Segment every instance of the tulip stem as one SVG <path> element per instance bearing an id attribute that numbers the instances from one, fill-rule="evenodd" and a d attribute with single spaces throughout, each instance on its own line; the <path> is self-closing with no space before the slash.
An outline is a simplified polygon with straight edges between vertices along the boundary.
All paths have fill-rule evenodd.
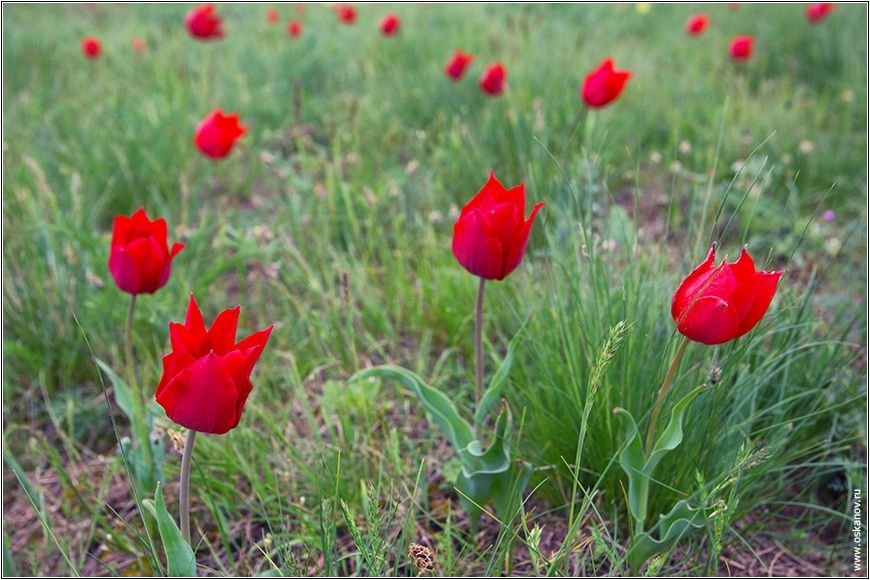
<path id="1" fill-rule="evenodd" d="M 192 455 L 195 442 L 196 430 L 188 430 L 183 451 L 180 478 L 179 503 L 179 514 L 180 530 L 184 539 L 189 545 L 191 540 L 190 529 L 190 474 Z"/>
<path id="2" fill-rule="evenodd" d="M 154 466 L 148 428 L 146 420 L 147 412 L 144 393 L 139 389 L 133 352 L 133 327 L 137 295 L 132 293 L 127 313 L 125 333 L 125 355 L 128 372 L 128 379 L 130 388 L 133 392 L 137 404 L 135 412 L 139 417 L 131 417 L 132 427 L 138 430 L 137 435 L 142 452 L 147 472 L 144 480 L 149 489 L 153 482 Z"/>
<path id="3" fill-rule="evenodd" d="M 666 396 L 675 373 L 684 354 L 689 342 L 688 338 L 683 337 L 668 371 L 659 390 L 655 404 L 651 416 L 646 438 L 645 453 L 648 458 L 653 448 L 657 422 L 660 415 L 664 400 Z"/>
<path id="4" fill-rule="evenodd" d="M 483 323 L 483 308 L 485 284 L 486 280 L 481 276 L 478 289 L 476 307 L 475 330 L 476 379 L 476 391 L 475 406 L 479 405 L 483 392 L 483 350 L 482 345 Z"/>

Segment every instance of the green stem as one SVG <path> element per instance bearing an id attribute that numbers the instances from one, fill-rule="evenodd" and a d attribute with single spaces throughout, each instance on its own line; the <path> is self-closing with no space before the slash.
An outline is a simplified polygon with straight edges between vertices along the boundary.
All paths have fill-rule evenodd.
<path id="1" fill-rule="evenodd" d="M 146 420 L 146 404 L 143 391 L 139 388 L 133 351 L 133 327 L 137 295 L 133 294 L 129 304 L 126 321 L 125 336 L 125 355 L 128 374 L 128 381 L 136 399 L 136 410 L 137 418 L 130 418 L 138 432 L 139 445 L 142 450 L 147 472 L 148 486 L 152 484 L 150 480 L 154 472 L 154 465 L 149 437 L 149 432 Z"/>
<path id="2" fill-rule="evenodd" d="M 180 477 L 179 504 L 179 514 L 180 530 L 185 541 L 190 545 L 190 472 L 193 448 L 195 443 L 196 430 L 188 430 L 183 452 Z"/>
<path id="3" fill-rule="evenodd" d="M 485 284 L 486 280 L 481 277 L 479 283 L 476 306 L 475 333 L 475 342 L 474 340 L 476 360 L 476 387 L 475 408 L 480 402 L 483 391 L 483 351 L 482 344 L 483 322 L 483 308 Z"/>
<path id="4" fill-rule="evenodd" d="M 664 400 L 666 396 L 675 373 L 689 342 L 688 338 L 683 337 L 669 369 L 659 390 L 657 398 L 652 413 L 646 437 L 645 454 L 648 458 L 653 447 L 657 422 L 661 412 Z"/>

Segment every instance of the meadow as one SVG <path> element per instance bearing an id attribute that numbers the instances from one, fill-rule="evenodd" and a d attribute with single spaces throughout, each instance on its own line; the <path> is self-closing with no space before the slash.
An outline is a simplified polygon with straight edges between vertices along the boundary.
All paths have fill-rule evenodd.
<path id="1" fill-rule="evenodd" d="M 193 5 L 3 5 L 3 575 L 467 575 L 865 575 L 866 517 L 859 523 L 864 561 L 855 569 L 852 508 L 855 490 L 867 498 L 867 5 L 840 4 L 820 22 L 808 22 L 804 5 L 515 5 L 358 4 L 353 22 L 343 22 L 329 4 L 217 5 L 225 36 L 206 42 L 191 37 L 184 23 Z M 240 305 L 239 339 L 274 325 L 251 376 L 253 388 L 237 426 L 224 435 L 198 435 L 190 472 L 191 543 L 178 541 L 177 514 L 185 432 L 154 400 L 166 354 L 178 345 L 168 323 L 184 321 L 192 292 L 208 325 L 224 310 Z M 759 270 L 785 271 L 765 316 L 746 334 L 715 346 L 684 341 L 671 315 L 672 297 L 683 279 L 704 260 L 714 241 L 719 259 L 749 250 Z M 526 211 L 542 201 L 520 264 L 504 280 L 486 282 L 481 353 L 487 396 L 476 386 L 475 309 L 478 281 L 451 252 L 454 224 L 493 171 L 506 188 L 525 183 Z M 129 297 L 108 270 L 115 219 L 140 209 L 167 222 L 169 243 L 183 242 L 164 287 L 138 296 L 126 346 Z M 669 386 L 658 429 L 671 444 L 639 496 L 631 472 L 632 420 L 644 435 L 662 382 Z M 247 131 L 221 160 L 204 156 L 193 141 L 201 121 L 216 108 L 238 115 Z M 631 75 L 618 97 L 603 108 L 587 107 L 580 94 L 584 78 L 608 57 Z M 482 73 L 497 61 L 507 70 L 503 92 L 491 96 L 478 87 Z M 445 76 L 445 65 L 459 48 L 475 55 L 461 80 Z M 746 61 L 729 58 L 729 42 L 737 35 L 753 35 L 754 51 Z M 687 35 L 686 20 L 703 11 L 710 19 L 702 35 Z M 395 35 L 378 31 L 388 12 L 400 19 Z M 632 552 L 643 535 L 656 547 L 645 558 Z M 99 38 L 99 57 L 85 57 L 82 40 Z M 482 441 L 460 446 L 466 423 Z M 690 505 L 691 516 L 658 519 Z M 469 463 L 479 460 L 483 474 L 469 477 Z M 476 496 L 475 476 L 488 483 Z"/>

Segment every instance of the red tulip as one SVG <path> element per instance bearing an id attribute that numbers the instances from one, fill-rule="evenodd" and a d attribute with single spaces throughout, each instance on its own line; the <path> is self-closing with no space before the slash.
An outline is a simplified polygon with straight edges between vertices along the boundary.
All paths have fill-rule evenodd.
<path id="1" fill-rule="evenodd" d="M 350 25 L 356 21 L 357 14 L 355 8 L 350 5 L 339 5 L 335 7 L 336 13 L 342 23 Z"/>
<path id="2" fill-rule="evenodd" d="M 709 23 L 709 15 L 701 13 L 690 17 L 686 24 L 686 32 L 691 36 L 699 36 L 705 31 Z"/>
<path id="3" fill-rule="evenodd" d="M 815 3 L 807 6 L 805 11 L 806 17 L 811 23 L 818 23 L 824 20 L 830 13 L 834 11 L 835 7 L 834 3 Z"/>
<path id="4" fill-rule="evenodd" d="M 580 96 L 589 108 L 601 108 L 611 103 L 619 97 L 631 75 L 630 71 L 619 71 L 614 68 L 614 61 L 610 58 L 605 58 L 597 69 L 593 70 L 585 77 Z"/>
<path id="5" fill-rule="evenodd" d="M 276 9 L 273 8 L 266 11 L 266 18 L 267 22 L 272 24 L 276 23 L 280 21 L 280 12 Z"/>
<path id="6" fill-rule="evenodd" d="M 222 23 L 221 18 L 217 15 L 215 7 L 212 4 L 192 9 L 186 16 L 186 25 L 190 35 L 196 39 L 203 40 L 219 39 L 223 38 L 224 34 L 221 27 Z"/>
<path id="7" fill-rule="evenodd" d="M 82 40 L 81 47 L 84 54 L 88 59 L 95 59 L 99 57 L 101 52 L 101 44 L 99 40 L 93 37 L 86 37 Z"/>
<path id="8" fill-rule="evenodd" d="M 735 37 L 731 42 L 729 49 L 730 56 L 734 60 L 741 61 L 748 60 L 752 55 L 754 44 L 754 37 L 748 35 Z"/>
<path id="9" fill-rule="evenodd" d="M 215 434 L 224 434 L 238 425 L 247 399 L 252 389 L 250 375 L 266 345 L 273 326 L 253 334 L 237 343 L 235 339 L 240 308 L 227 309 L 219 314 L 210 328 L 206 329 L 203 317 L 192 294 L 184 324 L 170 322 L 170 338 L 172 351 L 163 358 L 163 374 L 156 391 L 156 400 L 165 410 L 169 418 L 176 423 L 191 430 Z"/>
<path id="10" fill-rule="evenodd" d="M 302 25 L 299 21 L 293 20 L 288 23 L 287 29 L 290 36 L 295 38 L 300 36 L 302 32 Z"/>
<path id="11" fill-rule="evenodd" d="M 168 245 L 166 221 L 162 217 L 151 222 L 144 209 L 139 209 L 131 216 L 115 216 L 108 268 L 118 288 L 133 295 L 154 293 L 165 285 L 170 276 L 172 259 L 185 247 L 180 243 L 175 243 L 170 250 Z"/>
<path id="12" fill-rule="evenodd" d="M 753 260 L 744 248 L 736 262 L 730 263 L 724 261 L 715 267 L 715 246 L 710 251 L 705 261 L 696 268 L 679 286 L 673 298 L 671 313 L 680 333 L 694 341 L 709 345 L 725 343 L 749 332 L 762 318 L 769 306 L 783 271 L 756 271 Z"/>
<path id="13" fill-rule="evenodd" d="M 452 245 L 453 253 L 461 265 L 472 274 L 488 280 L 502 280 L 518 266 L 525 254 L 529 236 L 537 213 L 544 203 L 539 203 L 534 206 L 528 219 L 525 218 L 525 184 L 506 190 L 491 171 L 489 179 L 482 189 L 466 204 L 455 224 Z"/>
<path id="14" fill-rule="evenodd" d="M 380 31 L 383 36 L 391 36 L 397 33 L 400 27 L 400 19 L 394 14 L 389 14 L 380 22 Z"/>
<path id="15" fill-rule="evenodd" d="M 141 55 L 146 52 L 147 46 L 145 42 L 142 38 L 138 37 L 133 37 L 131 40 L 131 47 L 133 51 L 137 54 Z"/>
<path id="16" fill-rule="evenodd" d="M 500 95 L 503 91 L 506 78 L 506 68 L 500 63 L 495 63 L 485 70 L 480 80 L 480 89 L 489 95 L 493 96 Z"/>
<path id="17" fill-rule="evenodd" d="M 446 65 L 444 71 L 447 76 L 454 80 L 458 80 L 462 78 L 467 67 L 471 64 L 474 59 L 473 55 L 469 53 L 465 53 L 460 49 L 458 49 L 451 60 Z"/>
<path id="18" fill-rule="evenodd" d="M 223 158 L 230 153 L 236 140 L 245 134 L 246 128 L 239 123 L 239 116 L 235 114 L 225 115 L 220 109 L 216 109 L 199 124 L 196 130 L 194 141 L 199 150 L 208 157 L 215 159 Z"/>
<path id="19" fill-rule="evenodd" d="M 729 3 L 728 5 L 731 10 L 739 10 L 741 6 L 741 4 L 739 3 Z"/>
<path id="20" fill-rule="evenodd" d="M 306 11 L 306 8 L 304 4 L 298 4 L 294 6 L 294 12 L 298 15 L 304 15 Z"/>

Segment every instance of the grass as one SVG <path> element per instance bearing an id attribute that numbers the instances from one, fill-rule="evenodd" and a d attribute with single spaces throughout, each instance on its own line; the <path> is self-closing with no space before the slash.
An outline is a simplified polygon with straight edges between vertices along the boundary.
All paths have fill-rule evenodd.
<path id="1" fill-rule="evenodd" d="M 361 5 L 357 24 L 343 27 L 324 5 L 308 5 L 298 41 L 264 20 L 264 8 L 222 4 L 227 39 L 197 44 L 182 29 L 187 6 L 4 6 L 3 318 L 4 491 L 18 499 L 4 519 L 34 523 L 22 531 L 3 522 L 11 563 L 21 573 L 157 573 L 157 562 L 135 509 L 84 332 L 98 357 L 121 369 L 126 297 L 114 287 L 106 269 L 112 216 L 144 206 L 170 223 L 170 239 L 186 243 L 165 289 L 139 300 L 135 332 L 141 382 L 157 384 L 171 320 L 181 320 L 191 290 L 208 317 L 241 303 L 241 333 L 278 324 L 254 377 L 255 388 L 240 427 L 225 437 L 201 437 L 194 458 L 193 491 L 200 566 L 220 574 L 412 574 L 407 545 L 413 541 L 433 549 L 438 573 L 619 573 L 628 536 L 625 478 L 616 461 L 625 436 L 616 405 L 645 420 L 677 342 L 667 310 L 673 291 L 715 239 L 732 258 L 747 243 L 760 265 L 788 270 L 773 306 L 756 331 L 718 348 L 690 345 L 674 386 L 676 396 L 718 377 L 688 412 L 686 441 L 658 470 L 650 512 L 659 513 L 686 497 L 720 515 L 656 565 L 659 573 L 694 574 L 725 570 L 719 552 L 747 566 L 771 563 L 759 546 L 775 541 L 789 550 L 779 565 L 810 563 L 829 575 L 847 570 L 850 491 L 866 488 L 866 64 L 866 6 L 842 5 L 822 24 L 809 26 L 798 6 L 709 6 L 709 32 L 693 40 L 681 31 L 691 7 L 659 4 L 643 15 L 633 6 L 392 6 L 403 20 L 400 36 L 384 40 L 375 29 L 387 6 Z M 460 402 L 473 399 L 473 309 L 476 281 L 457 265 L 449 247 L 456 212 L 481 186 L 491 167 L 505 184 L 526 183 L 530 201 L 546 201 L 522 265 L 505 283 L 487 285 L 486 338 L 488 373 L 528 317 L 506 392 L 519 427 L 514 454 L 536 466 L 524 511 L 512 525 L 492 524 L 473 539 L 452 484 L 460 467 L 418 405 L 390 384 L 345 383 L 356 370 L 385 361 L 406 365 Z M 215 106 L 240 114 L 250 133 L 223 163 L 201 161 L 191 142 L 195 124 Z M 634 73 L 620 101 L 589 116 L 572 137 L 583 110 L 577 91 L 584 75 L 607 56 Z M 509 70 L 506 95 L 487 99 L 475 86 L 484 65 L 499 59 Z M 468 77 L 456 85 L 444 79 L 441 67 L 457 46 L 477 55 Z M 727 60 L 727 40 L 742 32 L 757 35 L 757 53 L 739 66 Z M 93 63 L 80 56 L 79 41 L 87 33 L 101 38 L 105 56 Z M 607 365 L 596 366 L 611 330 L 623 320 L 627 326 Z M 170 505 L 181 457 L 170 453 L 165 465 Z M 134 34 L 147 40 L 147 54 L 138 58 L 128 46 Z M 832 223 L 818 218 L 826 208 L 837 212 Z"/>

